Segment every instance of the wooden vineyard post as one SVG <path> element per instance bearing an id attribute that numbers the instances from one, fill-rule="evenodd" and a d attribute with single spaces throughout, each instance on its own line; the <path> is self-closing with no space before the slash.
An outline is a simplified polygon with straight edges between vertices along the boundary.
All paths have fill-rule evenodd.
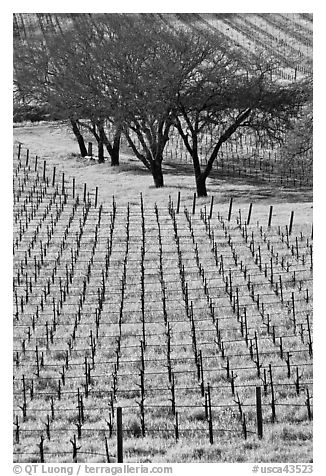
<path id="1" fill-rule="evenodd" d="M 213 208 L 214 202 L 214 196 L 211 197 L 210 211 L 209 215 L 209 219 L 212 219 Z"/>
<path id="2" fill-rule="evenodd" d="M 95 208 L 97 208 L 98 196 L 98 186 L 96 186 L 95 195 L 95 205 L 94 203 Z"/>
<path id="3" fill-rule="evenodd" d="M 51 438 L 50 423 L 50 417 L 48 413 L 47 418 L 47 420 L 45 426 L 46 424 L 46 432 L 47 438 L 50 442 Z"/>
<path id="4" fill-rule="evenodd" d="M 205 410 L 205 418 L 208 422 L 208 394 L 206 389 L 205 394 L 205 404 L 204 402 Z"/>
<path id="5" fill-rule="evenodd" d="M 309 341 L 308 345 L 309 349 L 309 354 L 311 358 L 313 353 L 312 350 L 312 344 L 311 331 L 310 326 L 309 315 L 307 315 L 307 326 Z"/>
<path id="6" fill-rule="evenodd" d="M 44 460 L 44 438 L 42 433 L 41 438 L 41 440 L 39 444 L 40 454 L 40 462 L 42 463 L 46 462 Z"/>
<path id="7" fill-rule="evenodd" d="M 282 336 L 279 338 L 280 342 L 280 358 L 283 359 L 283 341 Z"/>
<path id="8" fill-rule="evenodd" d="M 144 366 L 141 370 L 140 368 L 140 378 L 141 382 L 139 386 L 140 386 L 141 392 L 141 399 L 139 403 L 140 409 L 141 423 L 142 435 L 144 438 L 145 434 L 145 407 L 144 403 L 145 399 L 145 395 L 144 376 Z"/>
<path id="9" fill-rule="evenodd" d="M 239 209 L 239 220 L 238 218 L 239 222 L 239 223 L 240 228 L 242 224 L 242 220 L 241 209 Z"/>
<path id="10" fill-rule="evenodd" d="M 22 376 L 23 392 L 23 403 L 22 407 L 19 407 L 22 409 L 23 417 L 23 421 L 24 423 L 27 415 L 26 409 L 27 409 L 26 393 L 26 390 L 25 375 Z"/>
<path id="11" fill-rule="evenodd" d="M 142 324 L 143 344 L 145 348 L 146 346 L 146 340 L 145 321 L 145 283 L 144 279 L 145 273 L 144 265 L 145 249 L 145 229 L 143 224 L 143 244 L 141 250 L 141 312 Z"/>
<path id="12" fill-rule="evenodd" d="M 260 366 L 259 353 L 258 342 L 257 333 L 255 330 L 255 344 L 256 354 L 256 358 L 257 374 L 259 378 L 260 376 Z"/>
<path id="13" fill-rule="evenodd" d="M 296 257 L 299 261 L 299 247 L 298 242 L 298 238 L 296 235 Z"/>
<path id="14" fill-rule="evenodd" d="M 268 387 L 267 380 L 266 369 L 264 369 L 263 386 L 264 384 L 264 395 L 267 396 Z"/>
<path id="15" fill-rule="evenodd" d="M 117 462 L 119 463 L 123 463 L 123 440 L 122 421 L 122 409 L 121 407 L 117 407 Z"/>
<path id="16" fill-rule="evenodd" d="M 167 338 L 167 361 L 168 375 L 169 381 L 171 384 L 172 380 L 172 376 L 171 357 L 171 342 L 170 325 L 168 321 L 166 334 Z"/>
<path id="17" fill-rule="evenodd" d="M 281 302 L 283 303 L 283 291 L 282 278 L 280 274 L 279 276 L 279 286 L 281 298 Z"/>
<path id="18" fill-rule="evenodd" d="M 203 397 L 205 394 L 204 385 L 203 368 L 202 352 L 203 351 L 199 350 L 199 359 L 200 375 L 200 379 L 201 393 Z"/>
<path id="19" fill-rule="evenodd" d="M 302 375 L 299 375 L 299 369 L 297 365 L 296 370 L 296 378 L 295 383 L 296 391 L 297 395 L 300 395 L 300 380 L 302 377 Z"/>
<path id="20" fill-rule="evenodd" d="M 85 182 L 84 184 L 83 199 L 84 202 L 86 202 L 87 194 L 87 186 Z"/>
<path id="21" fill-rule="evenodd" d="M 292 305 L 293 319 L 294 333 L 296 333 L 296 318 L 295 305 L 295 301 L 294 292 L 292 292 Z"/>
<path id="22" fill-rule="evenodd" d="M 209 436 L 210 444 L 213 444 L 213 433 L 212 414 L 211 397 L 210 390 L 210 386 L 208 382 L 207 388 L 207 392 L 208 408 L 208 416 L 209 432 Z"/>
<path id="23" fill-rule="evenodd" d="M 80 420 L 83 424 L 85 419 L 84 414 L 84 408 L 83 399 L 83 395 L 80 394 L 79 399 L 79 412 Z M 79 389 L 78 387 L 78 391 L 79 393 Z"/>
<path id="24" fill-rule="evenodd" d="M 176 211 L 178 215 L 179 213 L 180 207 L 180 203 L 181 195 L 180 191 L 178 191 L 177 205 L 177 209 Z"/>
<path id="25" fill-rule="evenodd" d="M 291 236 L 292 231 L 293 221 L 294 215 L 294 211 L 291 212 L 289 227 L 289 233 Z"/>
<path id="26" fill-rule="evenodd" d="M 196 204 L 196 193 L 194 193 L 193 200 L 192 214 L 195 214 Z"/>
<path id="27" fill-rule="evenodd" d="M 233 198 L 231 197 L 229 205 L 228 216 L 228 221 L 230 221 L 232 212 Z"/>
<path id="28" fill-rule="evenodd" d="M 55 185 L 56 169 L 55 165 L 53 169 L 52 183 L 52 187 L 56 186 Z"/>
<path id="29" fill-rule="evenodd" d="M 287 377 L 290 378 L 291 376 L 291 368 L 290 357 L 293 355 L 288 352 L 286 354 L 285 362 L 286 360 L 287 368 Z"/>
<path id="30" fill-rule="evenodd" d="M 50 400 L 51 404 L 50 402 L 51 414 L 51 420 L 53 421 L 55 417 L 54 408 L 54 400 L 52 396 Z"/>
<path id="31" fill-rule="evenodd" d="M 178 416 L 178 412 L 175 412 L 175 438 L 177 442 L 179 438 L 179 427 Z"/>
<path id="32" fill-rule="evenodd" d="M 19 430 L 20 428 L 18 416 L 17 414 L 15 420 L 14 424 L 16 427 L 15 434 L 15 438 L 16 444 L 19 444 L 20 441 L 19 436 Z"/>
<path id="33" fill-rule="evenodd" d="M 261 395 L 261 387 L 256 387 L 256 405 L 257 425 L 257 429 L 258 437 L 261 438 L 263 437 L 263 423 L 262 414 Z"/>
<path id="34" fill-rule="evenodd" d="M 249 208 L 247 219 L 246 224 L 249 225 L 250 223 L 251 216 L 252 210 L 252 203 L 250 203 Z"/>
<path id="35" fill-rule="evenodd" d="M 271 391 L 272 403 L 271 401 L 272 413 L 272 422 L 274 423 L 276 420 L 276 414 L 275 399 L 273 382 L 272 371 L 272 367 L 270 363 L 269 365 L 270 383 Z M 274 326 L 273 327 L 274 329 Z"/>
<path id="36" fill-rule="evenodd" d="M 272 219 L 273 210 L 273 206 L 271 204 L 270 208 L 268 222 L 268 228 L 270 228 L 271 227 Z"/>
<path id="37" fill-rule="evenodd" d="M 246 416 L 244 413 L 242 419 L 242 424 L 243 432 L 245 440 L 247 439 L 247 431 L 246 420 Z"/>
<path id="38" fill-rule="evenodd" d="M 172 413 L 174 414 L 176 413 L 175 396 L 175 379 L 174 374 L 172 374 L 171 383 L 171 395 Z"/>
<path id="39" fill-rule="evenodd" d="M 307 397 L 306 402 L 308 414 L 308 417 L 310 421 L 313 419 L 310 403 L 310 399 L 312 398 L 309 394 L 309 390 L 307 387 L 306 391 Z"/>
<path id="40" fill-rule="evenodd" d="M 236 394 L 237 398 L 238 399 L 234 400 L 237 405 L 238 405 L 239 412 L 239 416 L 240 420 L 242 420 L 244 416 L 244 414 L 242 408 L 242 404 L 239 397 L 238 392 Z"/>
<path id="41" fill-rule="evenodd" d="M 46 160 L 44 160 L 43 165 L 43 179 L 44 183 L 46 179 L 45 174 L 46 176 Z"/>
<path id="42" fill-rule="evenodd" d="M 244 325 L 245 337 L 245 341 L 248 348 L 248 331 L 247 314 L 247 309 L 248 308 L 244 307 Z"/>

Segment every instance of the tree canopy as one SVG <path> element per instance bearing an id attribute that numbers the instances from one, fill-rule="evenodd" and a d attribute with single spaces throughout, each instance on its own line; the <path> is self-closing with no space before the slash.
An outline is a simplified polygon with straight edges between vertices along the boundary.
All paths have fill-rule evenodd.
<path id="1" fill-rule="evenodd" d="M 192 158 L 198 196 L 207 195 L 206 182 L 223 143 L 247 128 L 260 140 L 283 141 L 286 131 L 293 129 L 294 119 L 300 117 L 303 106 L 311 101 L 312 84 L 308 79 L 291 83 L 279 81 L 273 73 L 276 65 L 261 53 L 250 64 L 236 48 L 231 48 L 212 32 L 172 27 L 163 23 L 154 27 L 143 15 L 109 14 L 65 14 L 60 20 L 55 16 L 50 22 L 38 14 L 37 18 L 40 28 L 15 40 L 14 53 L 15 90 L 22 101 L 48 105 L 53 115 L 70 121 L 84 156 L 86 152 L 80 128 L 87 128 L 93 134 L 102 150 L 105 145 L 114 163 L 118 163 L 120 136 L 124 134 L 134 154 L 152 174 L 156 187 L 164 186 L 162 168 L 163 154 L 173 128 L 177 130 Z M 214 142 L 204 167 L 200 164 L 199 143 L 209 131 L 214 136 Z M 108 126 L 114 131 L 113 138 L 109 139 Z"/>

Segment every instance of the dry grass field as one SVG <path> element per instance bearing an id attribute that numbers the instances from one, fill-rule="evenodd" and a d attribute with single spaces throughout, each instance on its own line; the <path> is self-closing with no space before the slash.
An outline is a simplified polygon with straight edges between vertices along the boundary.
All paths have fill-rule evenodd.
<path id="1" fill-rule="evenodd" d="M 175 164 L 171 161 L 163 162 L 163 168 L 165 176 L 165 187 L 161 189 L 156 189 L 150 174 L 139 161 L 135 159 L 126 146 L 122 148 L 120 167 L 110 167 L 109 161 L 104 164 L 98 164 L 96 160 L 80 158 L 78 154 L 78 146 L 69 128 L 61 123 L 48 123 L 30 124 L 16 125 L 14 129 L 14 140 L 29 148 L 32 157 L 38 155 L 42 161 L 46 160 L 49 167 L 58 166 L 62 172 L 66 172 L 71 177 L 78 177 L 79 185 L 87 182 L 89 189 L 94 190 L 97 185 L 100 191 L 99 200 L 105 202 L 110 202 L 113 195 L 120 204 L 138 203 L 140 192 L 148 205 L 167 201 L 168 196 L 175 200 L 180 189 L 182 203 L 190 208 L 195 190 L 195 184 L 191 163 Z M 212 196 L 218 209 L 227 210 L 230 198 L 234 198 L 234 208 L 246 210 L 250 202 L 255 202 L 252 212 L 252 219 L 256 221 L 260 219 L 267 222 L 269 205 L 274 205 L 274 215 L 278 224 L 287 224 L 291 211 L 295 209 L 296 223 L 312 222 L 312 187 L 299 187 L 283 186 L 258 180 L 249 182 L 246 178 L 239 178 L 231 175 L 221 178 L 218 172 L 213 171 L 212 176 L 207 180 L 210 197 L 198 199 L 198 206 L 209 204 Z"/>
<path id="2" fill-rule="evenodd" d="M 259 149 L 252 136 L 224 144 L 207 182 L 208 197 L 196 199 L 193 167 L 179 139 L 171 134 L 163 161 L 164 187 L 155 189 L 152 176 L 132 154 L 125 141 L 121 146 L 120 165 L 112 168 L 108 157 L 102 165 L 93 157 L 80 158 L 76 139 L 65 122 L 14 123 L 13 194 L 13 311 L 13 431 L 14 463 L 117 462 L 117 408 L 122 407 L 124 462 L 150 463 L 249 462 L 311 463 L 313 459 L 313 224 L 312 179 L 305 168 L 305 160 L 285 167 L 278 149 Z M 179 27 L 213 31 L 217 39 L 239 50 L 249 63 L 263 49 L 267 57 L 276 59 L 280 66 L 271 72 L 272 79 L 292 82 L 312 73 L 312 13 L 264 14 L 145 13 L 153 26 L 165 23 L 171 28 Z M 38 25 L 47 24 L 46 14 L 15 14 L 17 42 L 27 32 L 37 33 Z M 201 161 L 205 161 L 207 141 L 201 144 Z M 62 25 L 72 20 L 62 15 Z M 85 143 L 95 140 L 85 133 Z"/>
<path id="3" fill-rule="evenodd" d="M 120 167 L 79 158 L 75 141 L 63 124 L 41 124 L 14 126 L 14 461 L 22 462 L 116 461 L 116 407 L 123 407 L 124 459 L 131 462 L 284 462 L 312 462 L 312 242 L 312 192 L 309 188 L 287 187 L 259 181 L 249 183 L 233 176 L 220 178 L 216 171 L 208 183 L 209 196 L 198 200 L 193 211 L 194 181 L 189 163 L 177 168 L 172 162 L 165 164 L 165 188 L 155 190 L 150 174 L 123 148 Z M 262 390 L 263 439 L 257 436 L 255 389 L 258 385 Z M 17 143 L 22 143 L 21 156 L 17 161 Z M 295 216 L 290 234 L 289 223 L 292 210 Z M 272 204 L 273 210 L 271 226 L 267 224 Z M 251 202 L 252 208 L 250 224 L 246 223 Z M 89 194 L 84 202 L 84 182 Z M 230 198 L 234 205 L 229 218 Z M 78 450 L 73 454 L 74 436 Z M 53 167 L 57 173 L 53 185 Z M 26 163 L 26 147 L 30 157 Z"/>

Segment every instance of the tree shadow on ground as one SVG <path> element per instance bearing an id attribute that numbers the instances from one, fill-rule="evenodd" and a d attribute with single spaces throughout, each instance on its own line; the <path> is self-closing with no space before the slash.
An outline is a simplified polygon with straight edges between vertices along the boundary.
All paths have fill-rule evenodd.
<path id="1" fill-rule="evenodd" d="M 312 187 L 297 187 L 282 186 L 280 183 L 280 176 L 276 174 L 272 175 L 270 181 L 265 178 L 258 172 L 253 176 L 245 175 L 239 176 L 238 171 L 231 170 L 227 173 L 213 168 L 210 175 L 207 180 L 207 185 L 208 193 L 217 195 L 220 202 L 228 201 L 230 197 L 234 197 L 238 200 L 245 202 L 257 201 L 282 202 L 312 202 Z M 151 177 L 150 172 L 139 160 L 128 153 L 122 152 L 120 158 L 120 165 L 116 167 L 110 167 L 110 158 L 106 157 L 105 163 L 100 165 L 96 160 L 77 158 L 78 167 L 86 167 L 90 166 L 101 167 L 105 167 L 107 173 L 112 176 L 119 175 L 132 178 L 136 180 L 142 177 Z M 191 163 L 179 163 L 167 161 L 163 161 L 162 167 L 165 180 L 165 188 L 191 191 L 195 192 L 195 183 L 193 167 Z M 169 177 L 175 179 L 177 180 L 169 180 Z M 154 189 L 154 184 L 149 188 Z"/>
<path id="2" fill-rule="evenodd" d="M 256 177 L 250 176 L 245 176 L 239 177 L 238 173 L 231 172 L 227 174 L 222 174 L 218 171 L 213 169 L 207 181 L 208 189 L 215 189 L 217 193 L 221 193 L 222 202 L 224 194 L 227 201 L 233 195 L 244 201 L 266 200 L 295 202 L 300 201 L 305 202 L 309 202 L 313 200 L 312 192 L 312 187 L 304 186 L 297 186 L 293 187 L 281 185 L 279 176 L 275 174 L 271 176 L 271 180 L 262 179 L 258 172 Z M 167 176 L 194 176 L 193 168 L 191 164 L 179 164 L 167 162 L 164 166 L 164 174 Z M 179 188 L 175 185 L 172 185 L 172 188 Z M 186 186 L 182 186 L 182 188 L 191 188 Z"/>

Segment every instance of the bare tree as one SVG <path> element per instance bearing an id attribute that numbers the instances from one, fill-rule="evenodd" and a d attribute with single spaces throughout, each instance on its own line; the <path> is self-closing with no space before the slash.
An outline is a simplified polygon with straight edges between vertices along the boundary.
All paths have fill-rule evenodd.
<path id="1" fill-rule="evenodd" d="M 278 81 L 276 77 L 271 74 L 275 67 L 274 63 L 264 59 L 262 54 L 257 62 L 244 69 L 243 64 L 243 59 L 236 54 L 215 53 L 206 70 L 201 71 L 196 80 L 178 95 L 178 114 L 175 121 L 175 125 L 193 161 L 197 192 L 198 196 L 207 196 L 206 179 L 210 174 L 215 161 L 223 144 L 245 130 L 251 131 L 255 134 L 257 141 L 263 142 L 267 140 L 282 142 L 286 131 L 291 127 L 291 121 L 300 115 L 303 105 L 311 100 L 311 85 L 309 80 L 305 80 L 286 84 Z M 199 154 L 199 143 L 207 132 L 213 135 L 213 144 L 208 154 L 205 166 L 201 165 Z"/>
<path id="2" fill-rule="evenodd" d="M 291 168 L 302 168 L 305 172 L 305 177 L 312 179 L 313 173 L 313 117 L 312 104 L 309 104 L 303 108 L 299 117 L 291 123 L 291 127 L 285 136 L 280 152 L 282 156 L 282 165 L 284 170 Z"/>
<path id="3" fill-rule="evenodd" d="M 100 163 L 104 161 L 104 145 L 111 156 L 111 164 L 116 166 L 119 162 L 120 139 L 122 128 L 112 115 L 115 111 L 109 105 L 109 97 L 103 86 L 103 77 L 99 75 L 98 71 L 95 52 L 98 45 L 98 35 L 91 18 L 85 15 L 73 15 L 67 14 L 59 29 L 53 21 L 45 20 L 43 14 L 38 14 L 37 18 L 40 28 L 37 34 L 26 34 L 27 38 L 22 42 L 17 42 L 15 49 L 14 64 L 16 89 L 20 96 L 39 104 L 47 104 L 51 113 L 58 118 L 68 120 L 77 139 L 82 157 L 87 154 L 82 131 L 86 127 L 98 142 L 99 158 Z M 105 124 L 109 122 L 115 130 L 111 143 L 105 131 Z"/>
<path id="4" fill-rule="evenodd" d="M 311 100 L 311 85 L 309 80 L 288 83 L 280 82 L 273 72 L 276 62 L 264 58 L 261 52 L 251 56 L 250 65 L 243 54 L 223 43 L 220 36 L 208 31 L 197 31 L 190 28 L 171 28 L 163 23 L 151 24 L 147 16 L 120 14 L 67 14 L 61 23 L 54 17 L 37 14 L 40 32 L 27 40 L 20 40 L 15 52 L 15 76 L 17 89 L 24 98 L 47 104 L 60 117 L 69 119 L 83 155 L 85 150 L 81 128 L 86 128 L 97 140 L 99 148 L 99 160 L 104 161 L 103 147 L 107 148 L 113 164 L 118 163 L 121 132 L 125 135 L 134 154 L 152 174 L 156 188 L 164 185 L 162 166 L 164 152 L 172 127 L 176 128 L 192 158 L 198 196 L 207 196 L 206 181 L 223 144 L 244 130 L 253 131 L 259 141 L 267 140 L 282 141 L 286 131 L 292 127 L 293 119 L 299 117 L 302 106 Z M 207 133 L 212 134 L 212 146 L 205 166 L 201 165 L 198 146 Z"/>

